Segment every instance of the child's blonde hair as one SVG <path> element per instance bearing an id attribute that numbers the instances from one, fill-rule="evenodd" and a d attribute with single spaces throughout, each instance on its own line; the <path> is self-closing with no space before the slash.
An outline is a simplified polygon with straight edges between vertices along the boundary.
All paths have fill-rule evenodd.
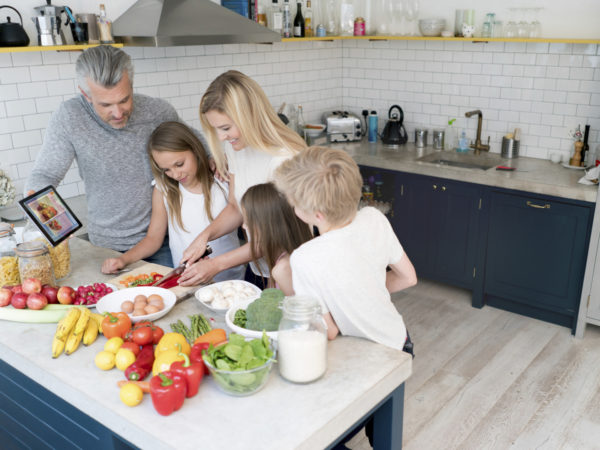
<path id="1" fill-rule="evenodd" d="M 282 163 L 276 171 L 275 182 L 278 189 L 284 193 L 292 205 L 308 213 L 320 212 L 331 225 L 341 225 L 353 219 L 358 209 L 358 204 L 362 194 L 362 179 L 358 166 L 354 161 L 345 151 L 323 147 L 313 146 Z"/>
<path id="2" fill-rule="evenodd" d="M 227 173 L 225 156 L 216 132 L 207 120 L 205 114 L 210 111 L 215 111 L 228 116 L 238 128 L 247 146 L 276 155 L 280 152 L 282 148 L 296 152 L 306 148 L 306 144 L 300 136 L 284 124 L 275 112 L 262 88 L 252 79 L 239 71 L 231 70 L 220 75 L 210 84 L 203 97 L 200 104 L 200 119 L 207 136 L 218 171 L 223 174 Z"/>
<path id="3" fill-rule="evenodd" d="M 180 229 L 186 231 L 181 216 L 181 210 L 182 198 L 178 181 L 168 177 L 156 163 L 151 152 L 180 152 L 191 151 L 196 159 L 197 167 L 195 178 L 200 181 L 204 198 L 205 212 L 210 221 L 214 220 L 211 210 L 211 189 L 214 182 L 214 176 L 209 166 L 208 156 L 202 143 L 194 133 L 185 125 L 179 122 L 164 122 L 154 130 L 149 139 L 147 149 L 150 159 L 152 171 L 159 188 L 164 193 L 167 202 L 169 217 L 172 224 L 177 223 Z"/>

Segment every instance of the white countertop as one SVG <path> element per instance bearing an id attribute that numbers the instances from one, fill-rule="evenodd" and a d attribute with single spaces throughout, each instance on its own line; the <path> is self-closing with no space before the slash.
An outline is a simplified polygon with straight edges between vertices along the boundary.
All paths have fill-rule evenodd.
<path id="1" fill-rule="evenodd" d="M 221 392 L 210 377 L 205 377 L 197 396 L 186 400 L 182 409 L 165 418 L 154 411 L 149 394 L 138 407 L 130 408 L 121 403 L 116 382 L 125 378 L 117 369 L 104 372 L 95 367 L 94 358 L 107 340 L 101 337 L 89 347 L 82 346 L 70 356 L 62 355 L 56 359 L 51 359 L 51 342 L 57 324 L 32 324 L 3 321 L 0 337 L 0 358 L 135 445 L 143 448 L 270 449 L 313 449 L 327 446 L 409 377 L 413 362 L 408 354 L 364 340 L 346 337 L 339 338 L 328 343 L 328 370 L 319 381 L 305 385 L 296 385 L 282 379 L 275 364 L 265 388 L 250 397 L 232 397 Z M 71 245 L 75 264 L 69 283 L 106 280 L 99 273 L 99 265 L 104 258 L 115 253 L 110 250 L 97 248 L 79 239 L 73 239 Z M 202 313 L 207 317 L 215 316 L 191 296 L 180 303 L 166 316 L 157 322 L 166 331 L 170 331 L 168 324 L 192 314 Z"/>
<path id="2" fill-rule="evenodd" d="M 364 141 L 330 144 L 331 147 L 345 149 L 358 164 L 392 170 L 432 176 L 490 186 L 524 191 L 589 202 L 595 202 L 598 194 L 598 186 L 578 184 L 578 180 L 584 175 L 584 171 L 565 168 L 561 164 L 535 158 L 520 157 L 511 159 L 502 159 L 500 154 L 483 152 L 475 158 L 487 159 L 491 158 L 503 165 L 516 168 L 513 172 L 498 171 L 493 167 L 487 170 L 462 168 L 417 161 L 420 157 L 436 152 L 442 157 L 448 156 L 455 157 L 457 152 L 435 150 L 431 147 L 418 149 L 411 143 L 395 148 L 387 147 L 380 142 L 372 144 Z"/>

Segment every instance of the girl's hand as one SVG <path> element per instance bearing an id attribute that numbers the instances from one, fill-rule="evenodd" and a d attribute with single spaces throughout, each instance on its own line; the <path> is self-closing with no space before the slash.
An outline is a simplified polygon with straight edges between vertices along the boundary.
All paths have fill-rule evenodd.
<path id="1" fill-rule="evenodd" d="M 207 241 L 205 237 L 201 234 L 184 250 L 182 259 L 179 263 L 187 262 L 188 267 L 200 259 L 205 252 L 207 245 Z"/>
<path id="2" fill-rule="evenodd" d="M 109 258 L 104 261 L 101 269 L 102 273 L 109 274 L 114 273 L 119 270 L 125 267 L 126 264 L 119 258 Z"/>
<path id="3" fill-rule="evenodd" d="M 178 281 L 180 286 L 195 286 L 204 283 L 209 283 L 212 279 L 219 271 L 212 259 L 207 257 L 187 267 Z"/>

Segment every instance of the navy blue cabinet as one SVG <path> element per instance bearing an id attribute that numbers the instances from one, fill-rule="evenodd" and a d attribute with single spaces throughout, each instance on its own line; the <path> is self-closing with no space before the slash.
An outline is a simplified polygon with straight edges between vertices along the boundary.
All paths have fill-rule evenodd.
<path id="1" fill-rule="evenodd" d="M 593 208 L 590 204 L 535 195 L 523 195 L 518 193 L 492 192 L 487 241 L 485 285 L 485 300 L 487 304 L 569 327 L 574 330 L 576 322 L 585 266 Z"/>

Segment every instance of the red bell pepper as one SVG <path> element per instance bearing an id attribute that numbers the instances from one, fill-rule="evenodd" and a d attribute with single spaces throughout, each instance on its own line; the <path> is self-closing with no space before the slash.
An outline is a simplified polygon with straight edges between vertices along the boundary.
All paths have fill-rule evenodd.
<path id="1" fill-rule="evenodd" d="M 163 416 L 167 416 L 181 408 L 184 402 L 186 395 L 186 383 L 183 377 L 170 371 L 165 371 L 151 378 L 150 383 L 150 391 L 152 402 L 157 412 Z"/>
<path id="2" fill-rule="evenodd" d="M 149 373 L 151 372 L 155 357 L 154 352 L 154 348 L 152 344 L 144 345 L 135 361 L 125 370 L 125 377 L 131 381 L 140 381 L 146 378 Z"/>
<path id="3" fill-rule="evenodd" d="M 168 289 L 172 287 L 178 286 L 178 280 L 180 279 L 181 275 L 178 275 L 167 280 L 163 283 L 162 283 L 157 287 Z"/>
<path id="4" fill-rule="evenodd" d="M 184 358 L 184 361 L 176 361 L 171 364 L 170 371 L 183 377 L 186 383 L 187 390 L 186 397 L 190 398 L 196 395 L 203 377 L 205 368 L 204 365 L 196 362 L 191 362 L 189 357 L 185 353 L 181 352 L 177 355 Z"/>
<path id="5" fill-rule="evenodd" d="M 191 349 L 190 356 L 189 354 L 190 361 L 202 364 L 204 368 L 204 375 L 209 375 L 210 373 L 208 367 L 204 363 L 202 356 L 203 351 L 209 348 L 210 344 L 206 342 L 194 344 Z"/>

